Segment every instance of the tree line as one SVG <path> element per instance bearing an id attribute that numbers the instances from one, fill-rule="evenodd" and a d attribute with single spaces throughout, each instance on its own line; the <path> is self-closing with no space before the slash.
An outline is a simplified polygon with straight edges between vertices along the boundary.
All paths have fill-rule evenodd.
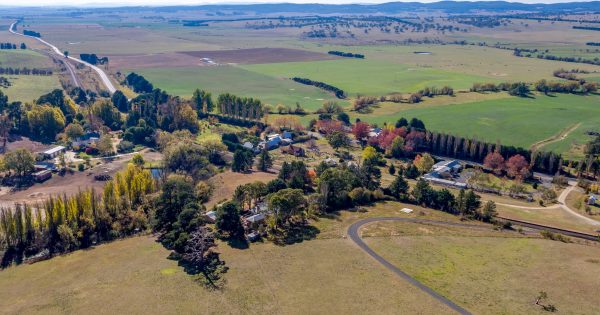
<path id="1" fill-rule="evenodd" d="M 220 113 L 225 116 L 245 120 L 259 120 L 264 114 L 262 102 L 257 99 L 244 97 L 240 97 L 227 93 L 218 96 L 217 101 L 217 108 Z"/>
<path id="2" fill-rule="evenodd" d="M 306 78 L 294 77 L 292 80 L 299 83 L 307 85 L 311 85 L 322 89 L 331 92 L 333 92 L 337 98 L 344 99 L 346 98 L 346 94 L 343 90 L 336 87 L 323 82 L 315 81 Z"/>
<path id="3" fill-rule="evenodd" d="M 600 27 L 584 26 L 572 26 L 573 29 L 585 30 L 600 31 Z"/>
<path id="4" fill-rule="evenodd" d="M 148 227 L 150 210 L 147 195 L 157 190 L 150 172 L 130 163 L 126 170 L 116 174 L 114 179 L 106 184 L 103 194 L 97 194 L 93 189 L 81 191 L 72 196 L 54 196 L 38 204 L 16 204 L 14 209 L 0 208 L 0 243 L 5 250 L 2 260 L 2 268 L 14 262 L 20 263 L 23 258 L 38 255 L 49 256 L 89 247 L 99 242 L 108 241 L 135 233 Z"/>
<path id="5" fill-rule="evenodd" d="M 352 58 L 364 59 L 366 57 L 362 54 L 358 54 L 345 52 L 339 51 L 329 51 L 328 54 L 335 55 L 343 57 Z"/>
<path id="6" fill-rule="evenodd" d="M 13 50 L 17 49 L 17 45 L 13 43 L 5 42 L 7 43 L 0 43 L 0 50 Z M 27 47 L 25 43 L 21 43 L 19 47 L 21 49 L 26 49 Z"/>
<path id="7" fill-rule="evenodd" d="M 551 55 L 547 53 L 540 53 L 535 56 L 536 58 L 541 59 L 560 61 L 566 62 L 579 63 L 583 63 L 596 65 L 600 65 L 600 58 L 597 57 L 593 59 L 587 59 L 580 57 L 573 57 L 561 56 Z M 529 58 L 535 57 L 530 53 L 534 52 L 532 50 L 517 48 L 515 48 L 513 54 L 514 56 L 521 57 L 531 57 Z M 524 55 L 523 52 L 530 52 Z"/>
<path id="8" fill-rule="evenodd" d="M 586 42 L 586 45 L 591 46 L 600 46 L 600 42 Z"/>
<path id="9" fill-rule="evenodd" d="M 50 76 L 54 73 L 51 69 L 31 68 L 24 67 L 22 68 L 4 67 L 0 67 L 0 74 L 13 75 L 31 75 Z"/>

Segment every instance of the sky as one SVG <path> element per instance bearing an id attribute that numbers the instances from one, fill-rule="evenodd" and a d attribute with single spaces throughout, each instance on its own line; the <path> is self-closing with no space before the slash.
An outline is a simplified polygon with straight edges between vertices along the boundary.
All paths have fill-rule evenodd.
<path id="1" fill-rule="evenodd" d="M 149 5 L 153 6 L 164 5 L 189 5 L 212 4 L 267 3 L 279 3 L 283 2 L 294 3 L 328 3 L 332 4 L 353 3 L 379 3 L 397 1 L 433 2 L 439 1 L 437 0 L 390 0 L 386 1 L 378 0 L 245 0 L 178 0 L 20 0 L 16 2 L 13 0 L 0 0 L 0 5 L 11 6 L 27 6 L 31 5 L 36 6 L 55 6 L 59 5 L 80 6 L 88 6 L 92 5 L 99 6 L 117 6 L 140 5 Z M 573 2 L 569 0 L 507 0 L 512 2 L 531 3 L 550 3 Z M 587 1 L 585 0 L 576 0 L 579 1 Z"/>

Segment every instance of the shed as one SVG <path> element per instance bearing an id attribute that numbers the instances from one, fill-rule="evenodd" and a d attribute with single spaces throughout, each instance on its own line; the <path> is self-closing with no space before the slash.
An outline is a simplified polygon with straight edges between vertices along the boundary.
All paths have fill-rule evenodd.
<path id="1" fill-rule="evenodd" d="M 57 157 L 60 153 L 64 152 L 66 148 L 63 146 L 56 146 L 52 148 L 43 152 L 42 154 L 47 158 L 53 158 Z"/>
<path id="2" fill-rule="evenodd" d="M 37 182 L 42 182 L 52 177 L 52 172 L 49 170 L 43 170 L 33 174 L 34 180 Z"/>
<path id="3" fill-rule="evenodd" d="M 205 217 L 211 221 L 211 222 L 215 222 L 216 220 L 216 212 L 214 211 L 210 211 L 205 213 Z"/>
<path id="4" fill-rule="evenodd" d="M 595 195 L 590 195 L 588 199 L 588 200 L 587 204 L 590 205 L 595 205 L 598 199 L 599 198 Z"/>

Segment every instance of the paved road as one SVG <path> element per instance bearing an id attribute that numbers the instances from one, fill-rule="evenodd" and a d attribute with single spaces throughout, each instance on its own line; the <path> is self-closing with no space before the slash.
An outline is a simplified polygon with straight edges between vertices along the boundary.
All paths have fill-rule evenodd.
<path id="1" fill-rule="evenodd" d="M 363 225 L 380 221 L 397 221 L 417 223 L 426 223 L 460 227 L 464 227 L 480 229 L 490 229 L 486 226 L 473 225 L 458 223 L 438 221 L 422 219 L 390 217 L 385 217 L 383 218 L 369 218 L 358 221 L 351 225 L 348 230 L 348 235 L 352 241 L 358 245 L 365 252 L 395 274 L 407 281 L 432 297 L 460 314 L 471 314 L 470 312 L 451 301 L 402 271 L 384 258 L 373 251 L 360 237 L 359 230 Z"/>
<path id="2" fill-rule="evenodd" d="M 110 80 L 107 74 L 100 68 L 96 66 L 74 57 L 68 55 L 68 59 L 85 65 L 89 67 L 95 71 L 99 76 L 108 91 L 112 94 L 117 90 Z M 47 46 L 56 54 L 60 56 L 64 57 L 64 54 L 55 46 L 46 41 L 41 38 L 25 35 L 14 31 L 13 28 L 17 22 L 13 22 L 9 27 L 9 31 L 13 34 L 26 37 L 30 37 L 35 39 Z"/>

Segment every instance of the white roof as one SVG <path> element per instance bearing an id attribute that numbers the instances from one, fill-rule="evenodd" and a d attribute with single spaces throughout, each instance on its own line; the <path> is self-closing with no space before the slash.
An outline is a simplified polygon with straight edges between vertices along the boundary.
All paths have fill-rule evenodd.
<path id="1" fill-rule="evenodd" d="M 265 219 L 265 215 L 261 213 L 247 217 L 246 219 L 248 222 L 255 223 L 261 221 Z"/>
<path id="2" fill-rule="evenodd" d="M 55 147 L 43 152 L 45 154 L 50 155 L 61 151 L 65 149 L 65 147 L 63 146 L 57 146 Z"/>
<path id="3" fill-rule="evenodd" d="M 408 214 L 408 213 L 412 213 L 413 211 L 413 210 L 408 208 L 404 208 L 399 211 L 401 211 Z"/>
<path id="4" fill-rule="evenodd" d="M 205 214 L 205 215 L 212 220 L 216 220 L 216 212 L 214 211 L 210 211 Z"/>

